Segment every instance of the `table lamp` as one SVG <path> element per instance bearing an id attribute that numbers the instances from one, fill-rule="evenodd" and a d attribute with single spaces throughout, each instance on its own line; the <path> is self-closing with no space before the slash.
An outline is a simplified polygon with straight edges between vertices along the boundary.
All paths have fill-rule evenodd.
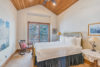
<path id="1" fill-rule="evenodd" d="M 60 36 L 61 34 L 61 32 L 58 32 L 57 35 Z"/>
<path id="2" fill-rule="evenodd" d="M 60 39 L 61 32 L 57 32 L 58 37 L 57 40 L 61 40 Z"/>
<path id="3" fill-rule="evenodd" d="M 96 46 L 95 41 L 98 39 L 95 37 L 90 37 L 88 40 L 89 42 L 92 46 L 92 51 L 96 51 L 95 48 Z"/>

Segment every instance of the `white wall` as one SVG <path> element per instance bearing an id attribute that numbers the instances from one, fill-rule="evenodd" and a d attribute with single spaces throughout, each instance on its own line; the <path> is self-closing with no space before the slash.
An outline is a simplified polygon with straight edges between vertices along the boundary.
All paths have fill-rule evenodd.
<path id="1" fill-rule="evenodd" d="M 83 41 L 85 41 L 84 44 L 84 48 L 90 48 L 90 46 L 87 42 L 88 34 L 88 24 L 92 23 L 96 23 L 100 22 L 100 0 L 80 0 L 71 7 L 65 11 L 57 17 L 58 26 L 59 30 L 63 33 L 64 32 L 82 32 L 83 35 L 85 40 Z M 100 48 L 100 43 L 99 46 Z"/>
<path id="2" fill-rule="evenodd" d="M 0 18 L 1 18 L 6 21 L 9 21 L 10 23 L 10 43 L 8 48 L 0 52 L 0 67 L 1 67 L 1 65 L 5 63 L 5 62 L 8 58 L 9 57 L 11 56 L 14 51 L 15 53 L 16 47 L 16 25 L 17 15 L 17 11 L 13 5 L 10 1 L 11 0 L 0 0 Z M 6 57 L 7 55 L 7 59 Z"/>
<path id="3" fill-rule="evenodd" d="M 52 28 L 56 28 L 56 15 L 54 14 L 50 11 L 41 5 L 38 5 L 28 8 L 18 11 L 18 27 L 17 25 L 18 29 L 18 36 L 17 34 L 18 38 L 16 39 L 20 40 L 25 39 L 23 40 L 27 40 L 27 25 L 28 21 L 33 22 L 37 22 L 46 23 L 50 23 L 50 34 L 51 32 L 50 36 L 51 35 L 50 37 L 51 41 L 53 36 L 54 36 L 52 33 Z"/>

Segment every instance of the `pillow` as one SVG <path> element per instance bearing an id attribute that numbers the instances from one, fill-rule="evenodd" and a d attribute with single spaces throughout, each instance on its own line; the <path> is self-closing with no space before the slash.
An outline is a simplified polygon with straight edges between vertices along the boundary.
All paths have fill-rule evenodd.
<path id="1" fill-rule="evenodd" d="M 66 45 L 74 45 L 75 47 L 76 42 L 76 38 L 74 37 L 65 37 L 65 41 Z"/>
<path id="2" fill-rule="evenodd" d="M 64 42 L 65 41 L 64 38 L 65 40 L 64 36 L 60 36 L 60 42 Z"/>
<path id="3" fill-rule="evenodd" d="M 21 48 L 23 49 L 27 48 L 27 47 L 26 43 L 21 43 Z"/>
<path id="4" fill-rule="evenodd" d="M 76 44 L 77 46 L 81 46 L 81 37 L 77 38 L 76 39 Z"/>

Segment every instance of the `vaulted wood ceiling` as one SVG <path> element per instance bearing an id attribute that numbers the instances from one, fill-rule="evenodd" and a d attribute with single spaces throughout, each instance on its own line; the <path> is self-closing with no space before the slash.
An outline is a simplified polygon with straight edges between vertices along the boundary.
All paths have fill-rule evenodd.
<path id="1" fill-rule="evenodd" d="M 57 3 L 55 7 L 50 0 L 49 2 L 48 2 L 44 5 L 43 4 L 43 1 L 45 0 L 11 0 L 14 5 L 15 6 L 17 10 L 19 10 L 30 7 L 36 5 L 41 4 L 46 7 L 47 8 L 57 15 L 61 13 L 65 10 L 71 6 L 76 2 L 79 0 L 56 0 Z"/>

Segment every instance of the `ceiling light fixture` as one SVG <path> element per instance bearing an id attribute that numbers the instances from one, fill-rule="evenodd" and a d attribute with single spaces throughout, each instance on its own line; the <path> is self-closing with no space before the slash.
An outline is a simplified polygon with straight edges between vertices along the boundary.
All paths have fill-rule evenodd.
<path id="1" fill-rule="evenodd" d="M 54 6 L 56 6 L 56 1 L 54 0 L 44 0 L 43 4 L 45 5 L 47 2 L 51 1 Z"/>
<path id="2" fill-rule="evenodd" d="M 56 6 L 56 3 L 53 3 L 54 6 Z"/>
<path id="3" fill-rule="evenodd" d="M 56 6 L 56 1 L 55 0 L 51 0 L 54 6 Z"/>

